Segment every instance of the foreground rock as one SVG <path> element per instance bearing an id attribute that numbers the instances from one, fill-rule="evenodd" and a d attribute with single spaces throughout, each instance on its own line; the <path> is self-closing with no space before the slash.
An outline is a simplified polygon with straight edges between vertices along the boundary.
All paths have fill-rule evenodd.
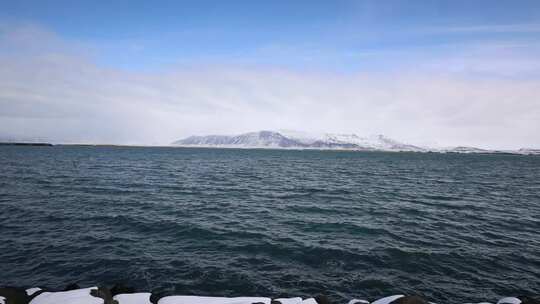
<path id="1" fill-rule="evenodd" d="M 147 292 L 135 292 L 135 289 L 121 285 L 116 285 L 111 288 L 99 287 L 80 288 L 74 284 L 70 284 L 62 291 L 53 291 L 35 287 L 26 289 L 11 287 L 0 287 L 0 304 L 338 304 L 332 302 L 325 296 L 303 299 L 299 297 L 289 298 L 279 298 L 273 299 L 265 297 L 218 297 L 196 296 L 176 295 L 166 296 L 158 299 L 154 294 Z M 419 296 L 394 295 L 371 301 L 360 299 L 352 299 L 347 304 L 435 304 Z M 500 304 L 540 304 L 539 298 L 524 296 L 506 297 L 492 303 Z M 482 302 L 481 304 L 490 304 L 490 302 Z"/>

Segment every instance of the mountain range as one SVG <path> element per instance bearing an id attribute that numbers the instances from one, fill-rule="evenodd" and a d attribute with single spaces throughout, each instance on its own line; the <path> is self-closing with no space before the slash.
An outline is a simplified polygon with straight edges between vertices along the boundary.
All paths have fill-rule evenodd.
<path id="1" fill-rule="evenodd" d="M 189 147 L 214 147 L 237 148 L 263 148 L 286 149 L 317 149 L 340 150 L 369 151 L 419 152 L 464 153 L 501 153 L 524 154 L 540 154 L 540 150 L 536 149 L 522 149 L 515 151 L 503 151 L 483 149 L 472 147 L 433 148 L 414 145 L 401 142 L 382 135 L 375 135 L 364 137 L 353 134 L 334 134 L 328 133 L 320 135 L 309 135 L 301 132 L 285 131 L 259 131 L 233 135 L 218 135 L 192 136 L 173 142 L 171 145 Z"/>

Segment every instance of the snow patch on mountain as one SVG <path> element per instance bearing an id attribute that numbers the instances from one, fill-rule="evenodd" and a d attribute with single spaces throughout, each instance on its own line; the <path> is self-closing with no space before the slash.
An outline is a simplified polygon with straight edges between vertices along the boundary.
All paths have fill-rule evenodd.
<path id="1" fill-rule="evenodd" d="M 354 144 L 360 147 L 363 147 L 368 149 L 390 151 L 410 151 L 421 152 L 426 151 L 426 149 L 416 146 L 399 142 L 399 141 L 386 137 L 383 135 L 374 135 L 367 137 L 361 137 L 355 134 L 325 134 L 324 140 L 330 142 L 345 142 Z"/>

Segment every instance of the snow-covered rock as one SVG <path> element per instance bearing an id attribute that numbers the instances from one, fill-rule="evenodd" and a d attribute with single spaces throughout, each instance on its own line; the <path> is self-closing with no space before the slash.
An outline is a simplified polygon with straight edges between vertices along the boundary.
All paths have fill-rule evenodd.
<path id="1" fill-rule="evenodd" d="M 300 303 L 305 304 L 318 304 L 316 300 L 313 298 L 307 298 L 309 299 L 305 299 Z"/>
<path id="2" fill-rule="evenodd" d="M 258 297 L 234 297 L 230 298 L 226 297 L 215 297 L 193 296 L 170 296 L 162 298 L 158 301 L 158 304 L 248 304 L 259 303 L 270 304 L 271 300 L 270 298 Z"/>
<path id="3" fill-rule="evenodd" d="M 273 300 L 280 302 L 282 304 L 300 304 L 302 302 L 302 298 L 298 297 L 295 297 L 291 298 L 278 298 Z"/>
<path id="4" fill-rule="evenodd" d="M 506 297 L 501 299 L 496 303 L 499 304 L 520 304 L 521 302 L 521 300 L 515 297 Z"/>
<path id="5" fill-rule="evenodd" d="M 36 287 L 32 288 L 26 289 L 26 293 L 28 296 L 32 296 L 35 293 L 41 290 L 41 288 Z"/>
<path id="6" fill-rule="evenodd" d="M 66 291 L 60 292 L 44 292 L 35 297 L 29 304 L 60 304 L 58 303 L 67 304 L 103 304 L 104 300 L 100 298 L 92 296 L 90 293 L 92 289 L 97 289 L 97 287 L 92 287 L 88 288 Z"/>
<path id="7" fill-rule="evenodd" d="M 119 304 L 152 304 L 150 300 L 151 294 L 152 293 L 134 293 L 130 294 L 119 294 L 114 296 L 112 300 L 116 300 Z"/>
<path id="8" fill-rule="evenodd" d="M 396 300 L 400 298 L 404 297 L 404 295 L 392 295 L 394 296 L 390 296 L 379 299 L 371 303 L 372 304 L 387 304 L 391 303 Z"/>
<path id="9" fill-rule="evenodd" d="M 350 304 L 369 304 L 370 302 L 366 300 L 358 299 L 352 299 L 347 303 Z"/>

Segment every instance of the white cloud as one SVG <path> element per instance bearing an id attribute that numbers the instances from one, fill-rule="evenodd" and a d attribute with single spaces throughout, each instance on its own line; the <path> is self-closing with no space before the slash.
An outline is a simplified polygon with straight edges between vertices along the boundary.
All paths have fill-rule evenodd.
<path id="1" fill-rule="evenodd" d="M 515 59 L 530 60 L 523 58 L 488 56 L 489 61 L 480 61 L 481 52 L 471 61 L 470 57 L 453 58 L 448 66 L 443 58 L 426 60 L 426 64 L 416 63 L 418 67 L 383 73 L 345 73 L 283 69 L 264 67 L 244 67 L 234 66 L 175 68 L 160 73 L 128 71 L 98 65 L 89 53 L 49 32 L 36 28 L 0 32 L 0 136 L 38 137 L 57 142 L 77 142 L 137 144 L 167 144 L 176 139 L 193 134 L 234 133 L 263 129 L 291 129 L 318 132 L 352 132 L 360 134 L 381 133 L 413 143 L 436 142 L 440 145 L 469 145 L 498 148 L 518 148 L 524 146 L 540 146 L 540 81 L 533 77 L 516 77 L 515 66 L 495 65 Z M 512 77 L 469 76 L 468 69 L 489 66 L 490 60 L 502 76 L 506 70 L 512 70 Z M 454 72 L 452 64 L 457 60 L 463 64 L 463 69 Z M 48 46 L 43 50 L 37 47 L 42 44 Z"/>

